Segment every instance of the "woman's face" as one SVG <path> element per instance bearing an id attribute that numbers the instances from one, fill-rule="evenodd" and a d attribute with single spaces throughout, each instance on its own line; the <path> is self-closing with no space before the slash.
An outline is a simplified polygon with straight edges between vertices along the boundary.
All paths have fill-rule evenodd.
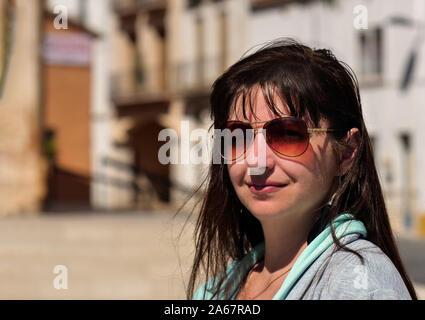
<path id="1" fill-rule="evenodd" d="M 228 170 L 232 184 L 242 204 L 260 221 L 286 216 L 299 217 L 311 214 L 328 200 L 331 187 L 337 171 L 335 158 L 331 145 L 330 136 L 326 133 L 312 133 L 310 137 L 310 143 L 305 153 L 298 157 L 286 157 L 275 153 L 265 142 L 263 135 L 257 134 L 254 142 L 248 150 L 245 159 L 228 165 Z M 229 120 L 251 121 L 266 121 L 279 117 L 274 115 L 267 105 L 261 90 L 258 86 L 253 90 L 253 109 L 257 118 L 248 112 L 250 108 L 246 108 L 248 120 L 244 119 L 242 112 L 242 98 L 237 99 L 235 111 L 230 115 Z M 254 171 L 249 169 L 256 166 L 254 159 L 258 159 L 258 150 L 265 150 L 265 170 L 263 174 L 257 175 L 249 175 Z M 274 101 L 276 108 L 282 112 L 282 116 L 290 116 L 286 106 L 276 94 Z M 320 120 L 319 127 L 328 128 L 327 122 Z"/>

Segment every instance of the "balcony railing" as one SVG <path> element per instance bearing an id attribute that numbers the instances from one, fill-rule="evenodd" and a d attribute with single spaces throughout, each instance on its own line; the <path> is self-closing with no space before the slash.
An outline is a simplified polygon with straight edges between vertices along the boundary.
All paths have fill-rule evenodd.
<path id="1" fill-rule="evenodd" d="M 220 59 L 212 58 L 214 59 L 204 59 L 193 62 L 181 63 L 168 68 L 160 67 L 153 67 L 123 71 L 117 73 L 112 76 L 112 83 L 111 94 L 114 99 L 125 98 L 144 95 L 169 94 L 183 95 L 187 94 L 205 92 L 209 91 L 213 82 L 220 74 L 223 70 L 222 64 Z"/>
<path id="2" fill-rule="evenodd" d="M 167 1 L 163 0 L 114 0 L 113 3 L 113 7 L 116 12 L 129 12 L 133 11 L 137 9 L 140 9 L 152 7 L 165 7 Z"/>

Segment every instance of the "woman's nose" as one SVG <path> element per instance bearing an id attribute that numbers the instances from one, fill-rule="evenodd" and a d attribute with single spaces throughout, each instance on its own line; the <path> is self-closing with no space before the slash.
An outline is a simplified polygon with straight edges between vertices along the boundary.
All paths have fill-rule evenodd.
<path id="1" fill-rule="evenodd" d="M 254 140 L 247 150 L 246 161 L 248 169 L 250 175 L 259 175 L 264 174 L 265 171 L 273 166 L 273 161 L 274 163 L 272 152 L 268 146 L 266 140 L 266 131 L 262 130 L 255 135 Z"/>

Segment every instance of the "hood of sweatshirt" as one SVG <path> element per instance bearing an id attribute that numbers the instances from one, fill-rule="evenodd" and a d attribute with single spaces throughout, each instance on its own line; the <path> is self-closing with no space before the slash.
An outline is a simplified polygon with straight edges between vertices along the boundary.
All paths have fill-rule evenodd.
<path id="1" fill-rule="evenodd" d="M 308 243 L 308 245 L 299 256 L 280 288 L 273 298 L 273 300 L 284 300 L 296 283 L 302 276 L 303 274 L 324 251 L 334 244 L 329 223 L 323 230 Z M 227 277 L 226 282 L 230 280 L 231 299 L 234 299 L 239 291 L 239 286 L 242 281 L 253 265 L 263 257 L 265 252 L 265 248 L 264 241 L 256 246 L 240 260 L 230 263 L 227 268 Z M 345 213 L 340 215 L 334 220 L 333 225 L 336 237 L 339 239 L 351 234 L 357 234 L 366 237 L 367 233 L 364 225 L 361 221 L 357 220 L 349 213 Z M 199 288 L 194 295 L 192 299 L 211 299 L 214 291 L 208 288 L 215 288 L 215 281 L 219 279 L 216 277 L 210 279 Z M 216 299 L 224 299 L 223 295 L 221 295 Z"/>

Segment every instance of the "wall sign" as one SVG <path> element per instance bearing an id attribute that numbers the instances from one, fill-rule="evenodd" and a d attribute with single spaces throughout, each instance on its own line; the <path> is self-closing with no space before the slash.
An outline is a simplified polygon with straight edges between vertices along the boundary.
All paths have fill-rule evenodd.
<path id="1" fill-rule="evenodd" d="M 43 54 L 44 62 L 49 65 L 81 66 L 88 66 L 90 62 L 91 43 L 92 39 L 89 35 L 83 34 L 71 34 L 51 33 L 47 33 L 44 42 Z"/>

